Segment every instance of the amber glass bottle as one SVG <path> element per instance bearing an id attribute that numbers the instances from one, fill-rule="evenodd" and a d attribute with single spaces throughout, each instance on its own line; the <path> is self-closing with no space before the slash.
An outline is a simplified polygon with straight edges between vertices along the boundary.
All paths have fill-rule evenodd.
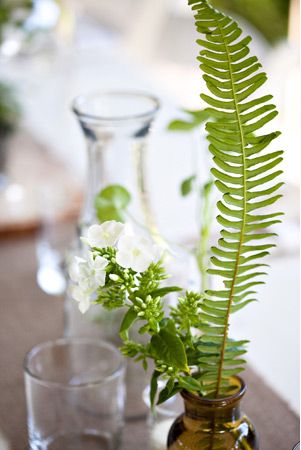
<path id="1" fill-rule="evenodd" d="M 173 424 L 169 432 L 167 446 L 168 450 L 259 450 L 258 439 L 254 427 L 250 421 L 241 411 L 240 402 L 246 391 L 246 385 L 240 377 L 235 377 L 235 381 L 238 387 L 235 393 L 226 398 L 212 399 L 203 398 L 185 391 L 181 393 L 184 400 L 185 407 L 185 411 Z"/>

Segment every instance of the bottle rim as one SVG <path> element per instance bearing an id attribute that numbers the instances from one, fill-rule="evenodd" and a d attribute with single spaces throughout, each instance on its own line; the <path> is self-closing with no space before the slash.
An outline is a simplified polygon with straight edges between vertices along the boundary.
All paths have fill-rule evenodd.
<path id="1" fill-rule="evenodd" d="M 226 406 L 230 406 L 235 403 L 241 400 L 245 393 L 247 389 L 246 384 L 242 378 L 238 376 L 233 376 L 231 378 L 237 386 L 238 390 L 233 394 L 226 397 L 221 397 L 216 399 L 214 398 L 210 398 L 202 397 L 196 394 L 191 393 L 186 390 L 181 391 L 181 396 L 186 400 L 195 402 L 204 407 L 221 408 Z"/>
<path id="2" fill-rule="evenodd" d="M 132 91 L 101 91 L 78 95 L 73 101 L 71 105 L 72 111 L 81 119 L 89 121 L 106 123 L 125 122 L 142 119 L 151 119 L 160 108 L 160 102 L 157 97 L 150 93 L 142 91 Z M 110 100 L 130 101 L 132 100 L 140 103 L 139 111 L 135 112 L 128 110 L 124 114 L 101 113 L 89 112 L 89 103 L 96 99 L 104 102 Z"/>

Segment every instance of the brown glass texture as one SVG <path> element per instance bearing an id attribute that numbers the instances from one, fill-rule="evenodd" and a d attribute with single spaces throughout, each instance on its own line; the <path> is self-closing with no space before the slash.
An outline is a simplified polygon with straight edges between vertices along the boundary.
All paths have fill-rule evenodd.
<path id="1" fill-rule="evenodd" d="M 245 393 L 246 389 L 245 384 L 241 378 L 235 377 L 239 385 L 237 392 L 229 397 L 217 399 L 209 399 L 203 398 L 185 391 L 181 393 L 184 400 L 185 412 L 175 420 L 169 432 L 167 446 L 168 450 L 259 450 L 258 439 L 254 427 L 248 418 L 242 413 L 240 405 L 241 400 Z"/>

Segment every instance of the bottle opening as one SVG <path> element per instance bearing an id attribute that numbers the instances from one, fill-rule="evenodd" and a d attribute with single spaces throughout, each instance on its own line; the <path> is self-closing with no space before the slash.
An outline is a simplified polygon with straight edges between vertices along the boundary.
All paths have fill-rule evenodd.
<path id="1" fill-rule="evenodd" d="M 146 93 L 131 91 L 125 92 L 105 92 L 93 93 L 86 95 L 80 95 L 73 100 L 72 108 L 76 115 L 86 120 L 99 121 L 123 121 L 152 118 L 159 108 L 160 106 L 159 100 L 156 97 Z"/>

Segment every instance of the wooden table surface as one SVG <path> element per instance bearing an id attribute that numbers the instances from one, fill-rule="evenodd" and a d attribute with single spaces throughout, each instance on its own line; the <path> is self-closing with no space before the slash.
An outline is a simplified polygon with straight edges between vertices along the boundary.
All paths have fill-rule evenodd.
<path id="1" fill-rule="evenodd" d="M 25 354 L 31 347 L 40 342 L 61 336 L 63 328 L 63 306 L 62 299 L 48 296 L 42 293 L 37 286 L 35 279 L 36 265 L 34 241 L 33 235 L 24 238 L 1 240 L 0 245 L 0 257 L 1 263 L 0 280 L 1 284 L 0 339 L 1 346 L 0 365 L 0 429 L 10 443 L 10 450 L 23 450 L 28 449 L 26 425 L 26 409 L 23 382 L 22 363 Z M 260 450 L 291 450 L 293 446 L 299 439 L 299 419 L 280 398 L 253 372 L 249 370 L 245 375 L 249 388 L 245 400 L 244 409 L 251 418 L 255 424 L 260 436 Z M 148 450 L 147 428 L 145 417 L 127 422 L 124 433 L 122 450 Z"/>

